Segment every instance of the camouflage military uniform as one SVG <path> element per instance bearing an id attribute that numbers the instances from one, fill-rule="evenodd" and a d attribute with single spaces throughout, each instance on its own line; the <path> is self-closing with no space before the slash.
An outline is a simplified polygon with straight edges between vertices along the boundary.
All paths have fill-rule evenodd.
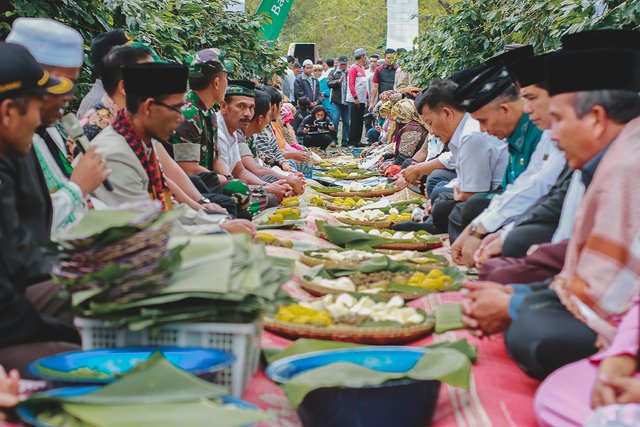
<path id="1" fill-rule="evenodd" d="M 212 171 L 214 162 L 218 157 L 218 150 L 217 146 L 218 130 L 215 109 L 207 109 L 195 91 L 188 91 L 185 97 L 185 106 L 183 110 L 183 115 L 185 120 L 178 128 L 170 140 L 173 145 L 173 158 L 178 162 L 197 162 L 202 166 Z"/>

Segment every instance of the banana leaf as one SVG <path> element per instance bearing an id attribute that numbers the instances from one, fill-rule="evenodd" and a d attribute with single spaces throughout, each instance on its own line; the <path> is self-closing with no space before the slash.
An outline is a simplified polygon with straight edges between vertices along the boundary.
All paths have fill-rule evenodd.
<path id="1" fill-rule="evenodd" d="M 456 387 L 469 388 L 471 363 L 468 357 L 455 349 L 437 348 L 425 353 L 412 368 L 405 372 L 384 372 L 371 369 L 355 364 L 343 362 L 332 363 L 318 368 L 308 370 L 294 377 L 288 382 L 282 385 L 292 406 L 296 409 L 308 393 L 319 388 L 340 387 L 358 388 L 378 385 L 388 381 L 407 378 L 418 380 L 438 380 Z"/>
<path id="2" fill-rule="evenodd" d="M 326 225 L 323 223 L 316 222 L 319 231 L 324 232 L 331 243 L 351 249 L 363 249 L 368 247 L 372 247 L 390 243 L 405 243 L 418 241 L 425 242 L 439 241 L 441 236 L 420 233 L 419 235 L 425 237 L 425 239 L 417 240 L 406 240 L 390 239 L 359 232 L 354 230 L 361 229 L 368 232 L 376 227 L 358 226 L 354 226 L 338 227 Z M 387 230 L 379 230 L 382 232 Z"/>
<path id="3" fill-rule="evenodd" d="M 284 349 L 274 349 L 264 348 L 263 351 L 267 363 L 270 364 L 282 358 L 313 352 L 347 348 L 366 347 L 371 347 L 367 345 L 314 339 L 300 338 L 295 341 Z M 452 348 L 464 354 L 474 363 L 477 359 L 478 352 L 476 346 L 469 344 L 465 338 L 453 342 L 447 341 L 428 345 L 424 348 Z"/>
<path id="4" fill-rule="evenodd" d="M 43 415 L 39 420 L 62 426 L 61 422 L 70 421 L 72 426 L 131 427 L 148 426 L 209 425 L 212 419 L 216 419 L 216 426 L 238 427 L 266 419 L 266 414 L 257 411 L 229 408 L 210 400 L 220 398 L 228 392 L 223 387 L 212 384 L 190 375 L 174 366 L 158 352 L 123 376 L 120 380 L 88 394 L 64 397 L 35 395 L 22 404 Z"/>
<path id="5" fill-rule="evenodd" d="M 436 333 L 441 333 L 453 330 L 463 329 L 464 325 L 462 321 L 462 310 L 460 304 L 437 304 L 434 308 L 434 312 L 436 321 L 435 330 Z"/>

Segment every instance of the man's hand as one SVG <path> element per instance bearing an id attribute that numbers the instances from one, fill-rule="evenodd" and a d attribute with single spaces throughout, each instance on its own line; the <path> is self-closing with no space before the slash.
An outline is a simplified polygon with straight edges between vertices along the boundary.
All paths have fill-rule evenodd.
<path id="1" fill-rule="evenodd" d="M 302 151 L 297 150 L 293 151 L 289 151 L 286 157 L 295 161 L 300 162 L 309 162 L 311 158 L 309 153 L 305 151 Z"/>
<path id="2" fill-rule="evenodd" d="M 454 242 L 451 246 L 451 252 L 452 258 L 455 263 L 459 265 L 463 264 L 462 250 L 466 242 L 469 237 L 470 230 L 470 226 L 467 226 Z"/>
<path id="3" fill-rule="evenodd" d="M 281 202 L 283 198 L 292 193 L 292 188 L 287 184 L 281 185 L 281 181 L 277 181 L 277 182 L 265 185 L 264 187 L 267 192 L 272 194 L 276 197 L 278 202 Z"/>
<path id="4" fill-rule="evenodd" d="M 359 99 L 355 99 L 354 101 L 355 105 L 358 105 L 359 106 L 361 102 Z"/>
<path id="5" fill-rule="evenodd" d="M 219 205 L 215 203 L 204 203 L 206 204 L 201 204 L 202 208 L 205 210 L 217 212 L 228 215 L 228 211 L 226 209 Z"/>
<path id="6" fill-rule="evenodd" d="M 11 408 L 18 404 L 19 387 L 20 377 L 18 371 L 14 369 L 7 373 L 1 365 L 0 367 L 0 408 Z M 0 410 L 0 420 L 4 419 L 3 413 Z"/>
<path id="7" fill-rule="evenodd" d="M 464 295 L 462 304 L 463 316 L 463 322 L 466 328 L 471 330 L 476 336 L 490 335 L 504 331 L 509 326 L 511 319 L 508 312 L 510 300 L 514 290 L 508 286 L 493 282 L 476 282 L 466 281 L 462 284 L 469 292 Z"/>
<path id="8" fill-rule="evenodd" d="M 493 257 L 501 255 L 502 251 L 502 242 L 500 238 L 500 233 L 496 232 L 489 235 L 483 239 L 479 247 L 474 256 L 475 265 L 478 267 L 482 266 L 487 260 Z"/>
<path id="9" fill-rule="evenodd" d="M 419 170 L 419 164 L 412 164 L 402 171 L 404 177 L 406 181 L 413 184 L 417 183 L 422 176 L 421 172 Z"/>
<path id="10" fill-rule="evenodd" d="M 81 156 L 70 178 L 70 180 L 79 186 L 84 197 L 91 193 L 101 185 L 108 177 L 112 172 L 107 166 L 101 155 L 96 152 L 96 146 L 91 146 Z"/>
<path id="11" fill-rule="evenodd" d="M 462 249 L 462 260 L 465 265 L 470 268 L 475 266 L 475 260 L 474 256 L 479 247 L 482 242 L 482 240 L 476 237 L 468 236 L 464 245 Z"/>
<path id="12" fill-rule="evenodd" d="M 621 404 L 636 403 L 640 403 L 640 379 L 629 376 L 612 376 L 608 377 L 602 377 L 598 379 L 604 386 L 612 388 L 615 392 L 616 396 L 615 399 L 615 403 Z"/>
<path id="13" fill-rule="evenodd" d="M 288 172 L 295 173 L 296 171 L 296 170 L 289 162 L 285 161 L 280 165 L 280 167 L 284 172 Z"/>
<path id="14" fill-rule="evenodd" d="M 257 230 L 254 224 L 249 221 L 245 219 L 237 219 L 233 220 L 227 221 L 221 224 L 220 227 L 221 228 L 229 233 L 233 234 L 237 234 L 241 233 L 248 234 L 255 237 Z"/>
<path id="15" fill-rule="evenodd" d="M 594 409 L 598 407 L 618 403 L 629 403 L 618 401 L 627 390 L 627 385 L 625 379 L 632 379 L 636 371 L 636 361 L 634 357 L 624 355 L 605 358 L 600 364 L 598 376 L 595 382 L 591 397 L 591 404 Z M 626 394 L 625 399 L 629 398 L 630 394 Z M 640 403 L 640 400 L 635 401 Z"/>
<path id="16" fill-rule="evenodd" d="M 297 195 L 299 195 L 303 193 L 305 189 L 305 183 L 304 179 L 297 177 L 292 176 L 292 177 L 287 178 L 286 183 L 291 187 L 293 192 Z"/>
<path id="17" fill-rule="evenodd" d="M 404 176 L 401 174 L 397 174 L 395 179 L 394 184 L 398 189 L 403 189 L 407 187 L 408 185 L 406 181 Z"/>

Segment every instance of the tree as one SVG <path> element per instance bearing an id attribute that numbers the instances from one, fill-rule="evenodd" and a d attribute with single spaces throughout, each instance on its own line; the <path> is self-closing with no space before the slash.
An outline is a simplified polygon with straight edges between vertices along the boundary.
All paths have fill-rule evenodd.
<path id="1" fill-rule="evenodd" d="M 602 0 L 598 2 L 587 0 L 537 0 L 533 1 L 509 0 L 458 0 L 450 4 L 451 13 L 431 17 L 431 24 L 417 40 L 417 48 L 404 57 L 405 68 L 411 73 L 416 84 L 426 86 L 432 79 L 445 77 L 456 71 L 478 63 L 502 51 L 505 45 L 511 43 L 532 44 L 539 53 L 558 48 L 562 34 L 588 29 L 605 28 L 640 28 L 640 1 Z"/>
<path id="2" fill-rule="evenodd" d="M 0 35 L 9 31 L 13 20 L 20 16 L 49 18 L 57 20 L 79 30 L 83 35 L 87 55 L 79 86 L 79 95 L 76 100 L 81 99 L 91 82 L 91 64 L 88 58 L 90 42 L 96 35 L 112 28 L 124 28 L 134 39 L 150 45 L 161 57 L 173 62 L 181 62 L 191 53 L 207 47 L 217 47 L 223 50 L 228 58 L 236 64 L 235 77 L 270 77 L 272 73 L 279 70 L 280 64 L 277 44 L 265 42 L 259 35 L 262 18 L 252 14 L 232 13 L 226 11 L 227 0 L 212 1 L 208 0 L 61 0 L 57 1 L 39 0 L 10 0 L 3 13 L 0 23 Z"/>

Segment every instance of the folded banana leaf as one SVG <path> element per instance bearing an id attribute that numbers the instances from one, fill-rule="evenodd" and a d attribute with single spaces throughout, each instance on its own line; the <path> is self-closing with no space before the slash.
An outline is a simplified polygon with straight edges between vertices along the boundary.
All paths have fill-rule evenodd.
<path id="1" fill-rule="evenodd" d="M 390 239 L 378 236 L 374 236 L 367 233 L 363 233 L 355 230 L 359 228 L 368 232 L 376 227 L 356 226 L 337 227 L 326 225 L 318 221 L 316 224 L 319 231 L 325 233 L 329 241 L 334 244 L 350 249 L 362 249 L 390 243 L 436 242 L 440 240 L 440 236 L 435 235 L 419 234 L 425 238 L 418 240 L 406 240 Z M 382 232 L 387 230 L 379 230 Z"/>
<path id="2" fill-rule="evenodd" d="M 462 321 L 462 309 L 460 304 L 437 304 L 434 308 L 434 312 L 436 320 L 435 333 L 441 333 L 453 330 L 463 329 L 464 325 Z"/>
<path id="3" fill-rule="evenodd" d="M 466 355 L 454 349 L 438 348 L 425 353 L 412 368 L 404 372 L 384 372 L 371 369 L 353 363 L 339 362 L 308 370 L 294 377 L 288 382 L 282 385 L 292 406 L 296 409 L 308 393 L 319 388 L 340 387 L 358 388 L 378 385 L 387 381 L 408 378 L 416 380 L 438 380 L 456 387 L 469 388 L 471 363 Z"/>
<path id="4" fill-rule="evenodd" d="M 256 411 L 225 407 L 213 399 L 218 399 L 227 393 L 223 387 L 206 382 L 187 373 L 174 366 L 158 352 L 126 374 L 119 380 L 93 392 L 82 395 L 53 397 L 36 394 L 22 404 L 39 415 L 39 421 L 61 426 L 83 426 L 120 427 L 194 425 L 209 425 L 214 418 L 217 426 L 238 427 L 266 419 L 266 414 Z"/>

